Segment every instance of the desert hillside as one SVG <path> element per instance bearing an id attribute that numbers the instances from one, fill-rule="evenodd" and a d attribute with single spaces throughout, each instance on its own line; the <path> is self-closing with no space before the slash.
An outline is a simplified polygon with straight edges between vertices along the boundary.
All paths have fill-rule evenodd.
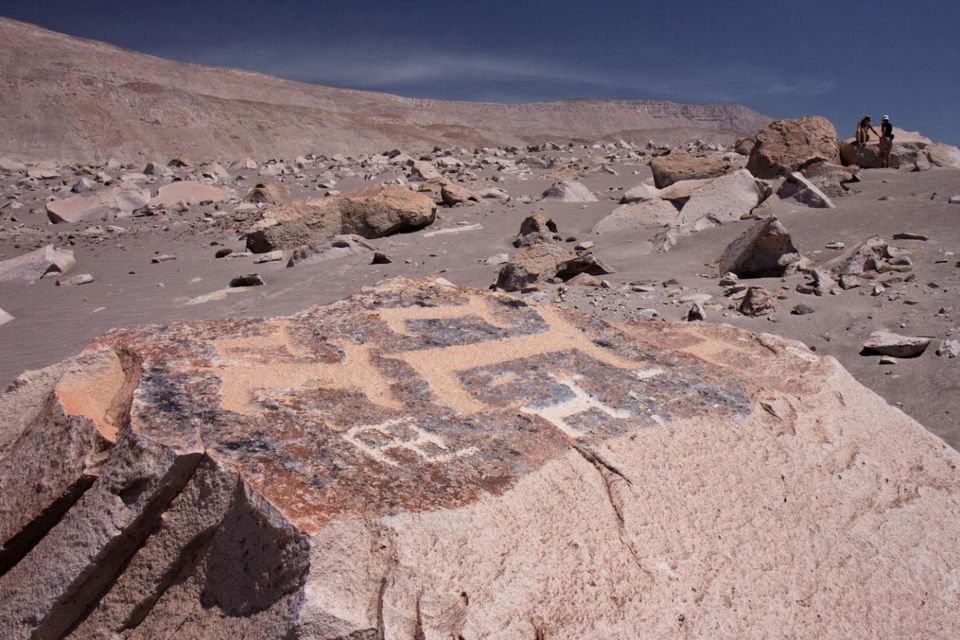
<path id="1" fill-rule="evenodd" d="M 343 154 L 371 153 L 398 146 L 408 151 L 443 146 L 498 146 L 554 140 L 560 141 L 613 140 L 673 142 L 699 137 L 713 142 L 755 132 L 770 120 L 758 113 L 740 105 L 686 105 L 669 102 L 584 100 L 528 104 L 472 103 L 417 99 L 293 82 L 245 71 L 178 63 L 54 32 L 12 20 L 0 18 L 0 154 L 25 159 L 101 160 L 111 156 L 126 159 L 187 155 L 196 159 L 291 156 L 308 153 Z"/>

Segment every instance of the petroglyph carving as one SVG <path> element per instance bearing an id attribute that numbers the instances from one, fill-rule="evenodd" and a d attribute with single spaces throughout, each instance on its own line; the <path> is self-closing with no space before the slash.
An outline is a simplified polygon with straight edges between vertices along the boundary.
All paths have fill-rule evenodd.
<path id="1" fill-rule="evenodd" d="M 389 420 L 373 425 L 359 425 L 352 427 L 343 433 L 343 438 L 370 457 L 382 463 L 392 466 L 398 466 L 398 462 L 386 454 L 393 449 L 404 449 L 413 452 L 427 462 L 444 463 L 476 453 L 477 449 L 472 447 L 452 451 L 439 435 L 426 431 L 415 425 L 410 417 Z"/>
<path id="2" fill-rule="evenodd" d="M 255 393 L 264 390 L 276 390 L 273 395 L 279 395 L 290 389 L 319 388 L 361 391 L 373 404 L 390 409 L 399 409 L 403 406 L 392 394 L 389 381 L 372 362 L 370 352 L 371 346 L 344 342 L 336 345 L 344 354 L 343 360 L 336 363 L 310 361 L 314 356 L 297 345 L 285 324 L 278 324 L 276 332 L 269 336 L 216 340 L 213 344 L 219 356 L 219 360 L 212 369 L 221 381 L 221 405 L 223 409 L 249 415 L 256 411 L 253 401 Z M 270 348 L 280 348 L 291 361 L 286 361 L 269 352 Z"/>
<path id="3" fill-rule="evenodd" d="M 586 435 L 568 423 L 567 419 L 590 410 L 597 410 L 615 419 L 626 419 L 632 416 L 631 412 L 610 407 L 595 398 L 574 382 L 583 378 L 579 375 L 567 376 L 551 375 L 551 378 L 571 391 L 574 397 L 564 401 L 546 406 L 528 405 L 521 408 L 522 412 L 536 415 L 546 420 L 571 438 L 579 438 Z"/>
<path id="4" fill-rule="evenodd" d="M 570 324 L 555 310 L 544 308 L 539 310 L 540 316 L 547 325 L 547 330 L 539 333 L 477 343 L 403 352 L 387 356 L 407 363 L 426 381 L 441 403 L 464 415 L 501 408 L 488 405 L 476 400 L 462 384 L 458 374 L 472 369 L 502 364 L 531 357 L 574 350 L 603 363 L 625 370 L 640 368 L 640 364 L 620 357 L 612 351 L 596 345 L 578 328 Z"/>
<path id="5" fill-rule="evenodd" d="M 414 320 L 426 320 L 459 319 L 475 316 L 483 320 L 492 326 L 503 329 L 508 329 L 512 326 L 500 319 L 492 310 L 488 301 L 481 296 L 469 296 L 467 304 L 430 307 L 411 307 L 391 308 L 379 310 L 377 314 L 395 334 L 410 336 L 415 335 L 408 328 L 406 322 Z"/>

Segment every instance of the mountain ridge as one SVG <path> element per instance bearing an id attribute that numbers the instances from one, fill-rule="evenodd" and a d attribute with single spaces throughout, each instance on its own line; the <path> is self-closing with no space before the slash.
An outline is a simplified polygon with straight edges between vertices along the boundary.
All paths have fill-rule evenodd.
<path id="1" fill-rule="evenodd" d="M 627 135 L 632 142 L 645 142 L 648 137 L 665 143 L 697 137 L 719 141 L 750 134 L 769 123 L 769 118 L 742 105 L 697 105 L 655 100 L 607 100 L 592 98 L 522 103 L 448 101 L 297 82 L 247 70 L 177 62 L 104 43 L 55 32 L 33 25 L 0 17 L 0 124 L 7 133 L 0 142 L 0 154 L 26 160 L 99 161 L 108 157 L 148 159 L 181 154 L 195 159 L 288 156 L 310 153 L 369 153 L 397 147 L 414 152 L 438 146 L 497 146 L 543 142 L 614 140 Z"/>

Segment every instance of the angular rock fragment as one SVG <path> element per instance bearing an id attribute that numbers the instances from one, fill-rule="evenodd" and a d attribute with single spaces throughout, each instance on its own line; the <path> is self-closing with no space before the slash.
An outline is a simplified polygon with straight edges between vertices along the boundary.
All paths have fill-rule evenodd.
<path id="1" fill-rule="evenodd" d="M 780 277 L 795 269 L 801 257 L 789 233 L 780 221 L 773 216 L 757 222 L 729 245 L 717 261 L 718 271 L 723 274 L 731 273 L 740 278 L 769 277 Z"/>
<path id="2" fill-rule="evenodd" d="M 573 180 L 563 180 L 555 183 L 543 192 L 542 197 L 545 200 L 555 200 L 566 203 L 579 203 L 596 202 L 597 198 L 590 189 L 580 182 Z"/>
<path id="3" fill-rule="evenodd" d="M 375 238 L 405 232 L 415 231 L 431 224 L 436 219 L 436 205 L 426 196 L 401 187 L 380 186 L 338 196 L 335 201 L 342 220 L 342 233 L 359 235 L 365 238 Z"/>
<path id="4" fill-rule="evenodd" d="M 856 381 L 831 358 L 819 358 L 794 341 L 703 323 L 613 323 L 438 282 L 394 280 L 345 301 L 285 318 L 220 320 L 113 331 L 61 365 L 23 376 L 0 401 L 0 500 L 4 571 L 0 577 L 0 627 L 8 638 L 198 637 L 211 638 L 635 638 L 675 634 L 679 617 L 685 634 L 750 636 L 760 628 L 778 637 L 802 627 L 824 637 L 955 637 L 960 627 L 950 570 L 960 528 L 960 455 Z M 589 594 L 586 606 L 570 594 Z"/>
<path id="5" fill-rule="evenodd" d="M 876 331 L 870 335 L 863 345 L 863 351 L 868 354 L 878 354 L 901 358 L 915 357 L 920 355 L 924 352 L 931 342 L 930 338 L 905 336 L 885 331 Z"/>
<path id="6" fill-rule="evenodd" d="M 14 316 L 9 313 L 1 308 L 0 309 L 0 325 L 2 325 L 12 321 L 15 319 Z"/>
<path id="7" fill-rule="evenodd" d="M 956 358 L 960 357 L 960 341 L 952 339 L 948 340 L 942 340 L 935 354 L 944 358 Z M 0 323 L 2 323 L 2 319 L 0 319 Z"/>
<path id="8" fill-rule="evenodd" d="M 740 313 L 750 316 L 759 316 L 771 314 L 776 310 L 776 300 L 772 294 L 763 287 L 755 286 L 751 286 L 746 289 L 746 294 L 740 304 L 739 309 Z"/>
<path id="9" fill-rule="evenodd" d="M 521 291 L 552 280 L 567 280 L 581 273 L 587 273 L 591 275 L 605 275 L 613 271 L 601 263 L 590 252 L 575 252 L 555 243 L 538 243 L 522 248 L 505 264 L 499 270 L 496 287 L 506 291 Z"/>
<path id="10" fill-rule="evenodd" d="M 553 220 L 545 214 L 541 213 L 536 213 L 529 216 L 523 220 L 518 234 L 513 241 L 513 246 L 519 248 L 543 242 L 557 242 L 562 240 L 562 236 L 558 232 L 557 226 Z"/>
<path id="11" fill-rule="evenodd" d="M 85 195 L 81 195 L 49 201 L 46 205 L 47 215 L 52 223 L 74 223 L 88 220 L 103 219 L 112 214 L 128 215 L 137 210 L 147 206 L 150 202 L 150 194 L 145 189 L 125 187 L 111 187 L 103 191 Z"/>
<path id="12" fill-rule="evenodd" d="M 812 182 L 799 172 L 791 172 L 777 193 L 778 197 L 784 200 L 791 199 L 812 208 L 836 208 L 831 199 Z"/>
<path id="13" fill-rule="evenodd" d="M 75 266 L 76 262 L 73 251 L 66 249 L 59 249 L 50 244 L 46 246 L 23 255 L 0 261 L 0 281 L 29 280 L 58 275 L 66 273 Z"/>

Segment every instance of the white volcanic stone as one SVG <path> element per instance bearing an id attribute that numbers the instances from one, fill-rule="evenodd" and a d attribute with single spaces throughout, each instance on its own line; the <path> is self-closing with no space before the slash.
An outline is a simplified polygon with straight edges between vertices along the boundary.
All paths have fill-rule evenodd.
<path id="1" fill-rule="evenodd" d="M 345 301 L 286 318 L 217 320 L 113 331 L 73 359 L 21 377 L 0 400 L 0 535 L 4 573 L 0 578 L 0 626 L 6 638 L 267 638 L 493 638 L 952 638 L 960 636 L 956 572 L 960 562 L 960 454 L 854 380 L 838 363 L 783 338 L 701 323 L 606 322 L 436 281 L 394 280 Z"/>

